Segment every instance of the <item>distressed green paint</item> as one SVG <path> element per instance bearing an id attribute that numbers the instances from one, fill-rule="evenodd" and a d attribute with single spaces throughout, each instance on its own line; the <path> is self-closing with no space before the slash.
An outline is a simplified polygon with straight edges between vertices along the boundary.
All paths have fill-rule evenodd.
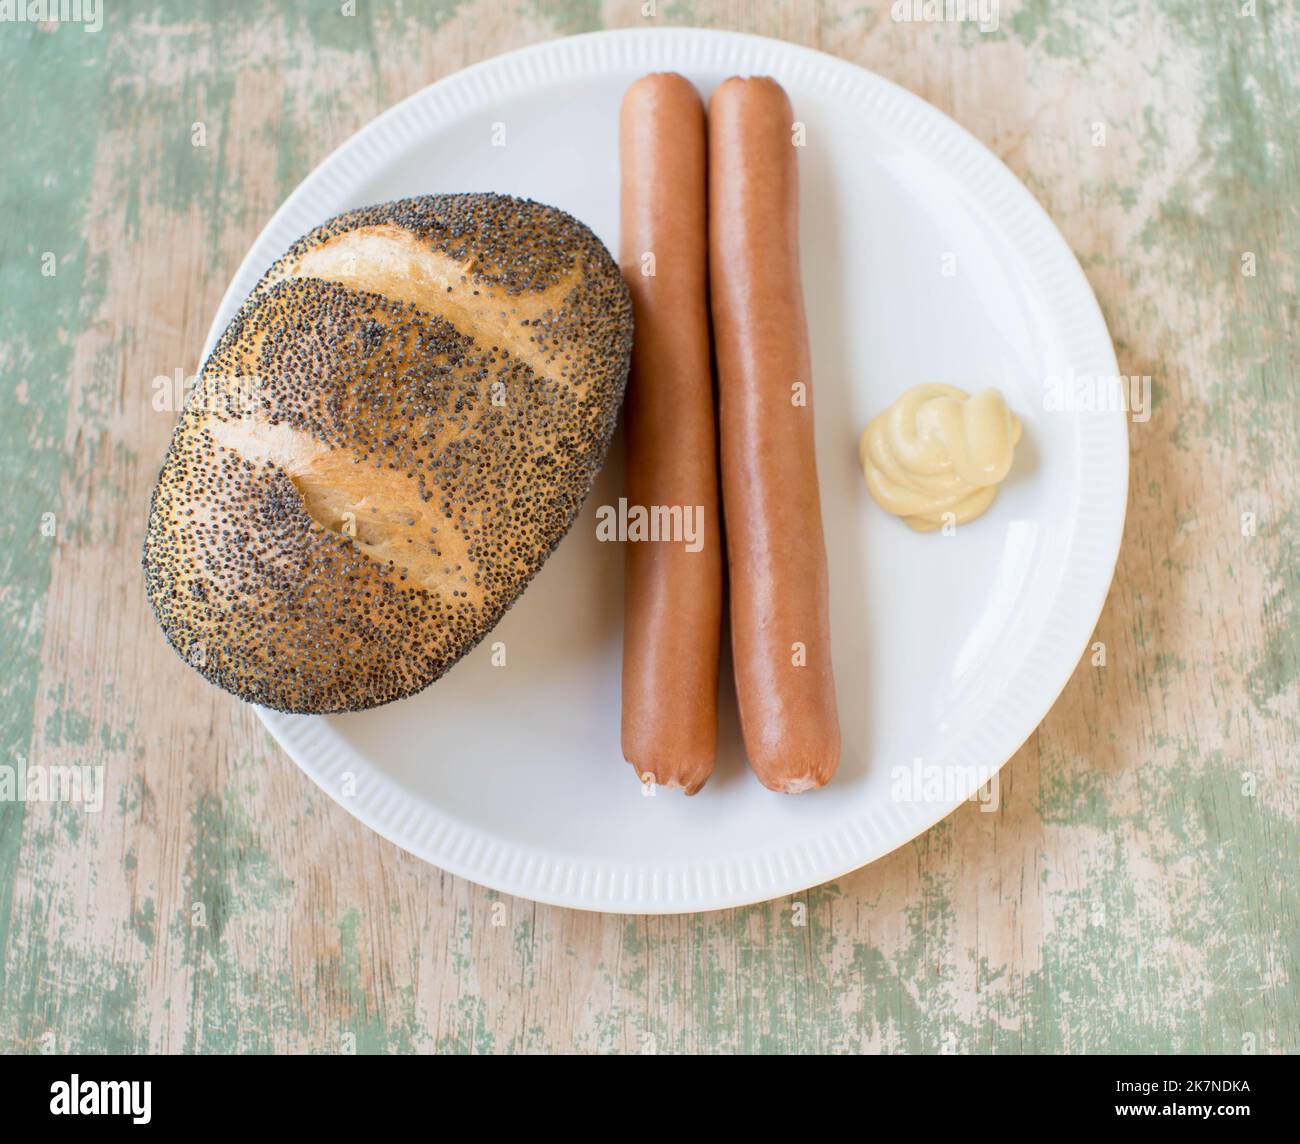
<path id="1" fill-rule="evenodd" d="M 172 924 L 172 933 L 185 943 L 190 980 L 190 1005 L 198 1018 L 190 1027 L 185 1051 L 250 1053 L 270 1051 L 276 1025 L 306 1026 L 306 1018 L 297 1002 L 292 981 L 275 947 L 268 942 L 258 965 L 250 972 L 233 957 L 227 931 L 234 921 L 253 917 L 269 932 L 289 885 L 264 847 L 262 829 L 240 805 L 233 789 L 221 797 L 211 793 L 201 795 L 192 812 L 192 842 L 185 896 Z"/>
<path id="2" fill-rule="evenodd" d="M 298 774 L 238 705 L 187 688 L 146 622 L 111 671 L 73 637 L 44 651 L 55 544 L 39 537 L 40 512 L 59 513 L 60 572 L 86 597 L 138 556 L 138 525 L 103 506 L 143 498 L 160 449 L 126 433 L 152 375 L 193 369 L 211 305 L 270 209 L 351 130 L 465 57 L 483 58 L 536 37 L 646 22 L 638 10 L 582 1 L 412 5 L 360 0 L 351 18 L 333 4 L 193 6 L 108 5 L 102 34 L 0 25 L 4 229 L 0 236 L 0 470 L 7 492 L 0 518 L 0 750 L 106 764 L 114 777 L 102 816 L 0 805 L 0 1044 L 115 1051 L 656 1052 L 1182 1052 L 1297 1051 L 1297 831 L 1293 767 L 1299 637 L 1295 494 L 1300 52 L 1294 15 L 1264 1 L 1255 20 L 1216 0 L 1124 0 L 1084 6 L 1005 0 L 998 32 L 895 25 L 885 6 L 661 3 L 655 23 L 692 22 L 794 37 L 867 64 L 947 105 L 1008 158 L 1073 240 L 1112 329 L 1123 372 L 1152 377 L 1152 421 L 1134 427 L 1130 530 L 1098 638 L 1107 644 L 1106 667 L 1082 666 L 1054 712 L 1003 774 L 1003 806 L 991 815 L 969 806 L 873 868 L 779 902 L 686 918 L 587 919 L 469 887 L 379 844 Z M 138 263 L 163 231 L 202 255 L 150 284 Z M 1150 49 L 1151 95 L 1129 103 L 1137 32 Z M 87 248 L 92 210 L 121 223 L 121 245 Z M 68 629 L 80 636 L 122 606 L 117 594 Z M 997 104 L 1004 74 L 1024 74 L 1024 98 Z M 189 335 L 176 361 L 155 346 L 184 322 Z M 1108 162 L 1094 162 L 1089 131 L 1106 122 Z M 42 249 L 59 253 L 58 278 L 38 276 Z M 86 377 L 69 377 L 79 338 Z M 87 507 L 65 516 L 61 488 Z M 206 147 L 191 145 L 193 122 L 207 126 Z M 1256 253 L 1256 277 L 1240 273 L 1246 250 Z M 1179 93 L 1176 113 L 1155 94 Z"/>
<path id="3" fill-rule="evenodd" d="M 353 1052 L 360 1054 L 410 1053 L 427 1046 L 427 1037 L 418 1018 L 413 988 L 403 986 L 391 1004 L 377 1004 L 372 990 L 368 989 L 364 977 L 367 951 L 370 943 L 364 930 L 365 918 L 357 908 L 351 906 L 338 921 L 338 985 L 347 1002 L 338 1034 L 338 1045 L 331 1050 L 327 1043 L 323 1051 Z"/>
<path id="4" fill-rule="evenodd" d="M 223 799 L 213 794 L 204 794 L 198 800 L 192 813 L 193 839 L 190 866 L 189 890 L 191 903 L 202 904 L 206 925 L 190 927 L 195 950 L 219 953 L 227 921 L 251 909 L 265 910 L 273 907 L 286 891 L 286 880 L 262 845 L 262 831 L 249 814 L 228 798 Z"/>
<path id="5" fill-rule="evenodd" d="M 1125 8 L 1131 19 L 1134 5 L 1077 5 L 1065 9 L 1049 0 L 1026 0 L 1012 14 L 1009 23 L 1013 33 L 1032 48 L 1040 49 L 1050 56 L 1064 58 L 1075 64 L 1088 58 L 1098 41 L 1110 41 L 1114 35 L 1124 35 L 1123 31 L 1114 25 L 1115 18 L 1123 16 Z"/>
<path id="6" fill-rule="evenodd" d="M 82 227 L 104 82 L 102 37 L 67 28 L 49 35 L 27 24 L 0 27 L 0 87 L 5 97 L 5 114 L 0 119 L 0 153 L 5 156 L 0 192 L 6 223 L 0 235 L 0 405 L 0 565 L 0 762 L 10 764 L 30 750 L 41 648 L 42 606 L 48 586 L 54 546 L 62 541 L 66 526 L 57 497 L 64 463 L 62 439 L 67 410 L 66 377 L 73 353 L 69 334 L 79 329 L 86 268 Z M 22 922 L 13 916 L 13 892 L 22 853 L 23 803 L 0 803 L 0 995 L 9 996 L 12 937 Z M 56 255 L 56 276 L 41 276 L 41 256 L 48 250 Z M 44 513 L 55 513 L 58 531 L 53 539 L 41 534 Z M 49 98 L 49 76 L 58 74 L 60 99 Z M 0 1019 L 0 1030 L 12 1025 L 10 1016 Z"/>
<path id="7" fill-rule="evenodd" d="M 1300 614 L 1297 610 L 1297 518 L 1293 508 L 1277 518 L 1267 511 L 1264 492 L 1276 483 L 1279 466 L 1294 471 L 1297 402 L 1300 398 L 1300 355 L 1294 334 L 1298 324 L 1295 253 L 1300 247 L 1300 217 L 1293 192 L 1300 183 L 1300 73 L 1294 65 L 1300 38 L 1292 8 L 1288 21 L 1274 4 L 1259 4 L 1256 18 L 1241 17 L 1232 5 L 1205 5 L 1183 2 L 1170 5 L 1171 23 L 1203 58 L 1204 113 L 1198 132 L 1201 160 L 1194 175 L 1180 185 L 1148 228 L 1163 248 L 1185 251 L 1189 291 L 1209 276 L 1233 278 L 1234 303 L 1223 311 L 1224 334 L 1214 349 L 1213 365 L 1222 380 L 1212 379 L 1204 400 L 1187 402 L 1184 417 L 1198 419 L 1200 432 L 1226 447 L 1247 437 L 1239 470 L 1227 474 L 1238 510 L 1255 514 L 1256 535 L 1243 538 L 1243 557 L 1268 568 L 1270 590 L 1261 610 L 1267 635 L 1248 674 L 1251 698 L 1261 706 L 1297 683 L 1300 654 Z M 1255 276 L 1245 276 L 1241 260 L 1246 251 L 1255 255 Z M 1281 456 L 1275 451 L 1278 441 L 1290 443 Z"/>
<path id="8" fill-rule="evenodd" d="M 1294 692 L 1300 680 L 1300 600 L 1300 543 L 1296 540 L 1300 527 L 1300 513 L 1292 507 L 1282 516 L 1264 523 L 1268 535 L 1261 539 L 1276 553 L 1269 562 L 1269 594 L 1263 604 L 1266 632 L 1260 655 L 1251 668 L 1247 680 L 1252 700 L 1263 710 L 1274 700 L 1288 691 Z"/>
<path id="9" fill-rule="evenodd" d="M 154 945 L 156 934 L 156 924 L 155 907 L 153 899 L 146 899 L 140 908 L 132 912 L 131 928 L 142 945 L 147 949 L 151 949 Z"/>
<path id="10" fill-rule="evenodd" d="M 601 28 L 601 6 L 599 0 L 532 0 L 531 7 L 536 15 L 552 27 L 556 35 L 567 35 L 595 31 Z M 640 0 L 634 0 L 639 16 Z"/>

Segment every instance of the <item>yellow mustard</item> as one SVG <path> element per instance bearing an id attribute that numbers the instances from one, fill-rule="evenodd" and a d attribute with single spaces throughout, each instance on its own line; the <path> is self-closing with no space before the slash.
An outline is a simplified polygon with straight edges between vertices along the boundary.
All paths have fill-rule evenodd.
<path id="1" fill-rule="evenodd" d="M 917 531 L 933 531 L 946 523 L 961 524 L 979 517 L 989 506 L 1012 463 L 1015 447 L 1022 437 L 1022 424 L 1009 410 L 1001 393 L 992 387 L 972 396 L 957 387 L 934 383 L 915 386 L 870 422 L 860 438 L 859 455 L 871 496 L 885 511 L 898 516 Z"/>

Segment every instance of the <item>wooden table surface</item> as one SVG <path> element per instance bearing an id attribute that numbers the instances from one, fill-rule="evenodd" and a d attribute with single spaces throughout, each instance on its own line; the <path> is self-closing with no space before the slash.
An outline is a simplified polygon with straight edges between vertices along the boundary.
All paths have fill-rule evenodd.
<path id="1" fill-rule="evenodd" d="M 314 787 L 276 747 L 251 710 L 180 666 L 149 616 L 138 565 L 148 496 L 176 416 L 155 408 L 155 377 L 193 374 L 207 325 L 236 266 L 279 202 L 324 155 L 378 113 L 431 81 L 499 52 L 569 33 L 648 23 L 639 0 L 527 2 L 104 3 L 102 31 L 0 23 L 0 282 L 0 522 L 0 747 L 7 765 L 102 765 L 108 797 L 100 814 L 63 802 L 0 802 L 0 1048 L 22 1051 L 520 1051 L 1291 1052 L 1297 1045 L 1298 550 L 1297 255 L 1300 250 L 1300 39 L 1292 0 L 1002 0 L 997 30 L 892 20 L 889 3 L 659 2 L 653 21 L 749 30 L 819 48 L 875 70 L 937 104 L 1003 157 L 1056 220 L 1098 293 L 1125 373 L 1153 379 L 1151 420 L 1131 425 L 1132 481 L 1124 548 L 1097 635 L 1106 664 L 1086 656 L 1046 720 L 1004 770 L 999 811 L 968 806 L 872 867 L 787 900 L 699 916 L 626 918 L 573 912 L 503 897 L 429 867 L 372 834 Z"/>

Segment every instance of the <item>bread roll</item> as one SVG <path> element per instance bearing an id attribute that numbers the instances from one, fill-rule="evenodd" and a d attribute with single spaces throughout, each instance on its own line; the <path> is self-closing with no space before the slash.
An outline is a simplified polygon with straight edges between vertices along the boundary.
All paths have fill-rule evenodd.
<path id="1" fill-rule="evenodd" d="M 152 499 L 144 553 L 147 594 L 169 642 L 204 677 L 242 698 L 286 712 L 336 712 L 370 707 L 412 694 L 442 675 L 498 622 L 571 525 L 603 461 L 625 387 L 633 328 L 627 291 L 615 263 L 592 231 L 558 209 L 501 195 L 424 196 L 357 210 L 329 221 L 297 242 L 266 274 L 222 335 L 178 424 Z"/>

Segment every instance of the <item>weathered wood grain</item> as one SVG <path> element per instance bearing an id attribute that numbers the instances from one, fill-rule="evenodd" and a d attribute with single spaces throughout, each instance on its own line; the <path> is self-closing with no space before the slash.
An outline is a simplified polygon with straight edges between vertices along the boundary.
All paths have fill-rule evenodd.
<path id="1" fill-rule="evenodd" d="M 100 815 L 56 803 L 0 803 L 0 1045 L 12 1049 L 210 1051 L 1296 1051 L 1297 1041 L 1297 528 L 1297 252 L 1300 248 L 1300 42 L 1293 4 L 1234 0 L 1003 1 L 997 31 L 893 22 L 888 3 L 658 3 L 657 23 L 699 23 L 775 35 L 835 53 L 894 79 L 950 113 L 1006 160 L 1052 214 L 1083 263 L 1109 320 L 1124 372 L 1152 377 L 1154 413 L 1132 429 L 1132 490 L 1124 550 L 1098 634 L 1106 666 L 1084 659 L 1053 711 L 1006 769 L 997 813 L 967 806 L 911 845 L 843 880 L 791 900 L 695 917 L 626 919 L 570 912 L 503 898 L 425 866 L 363 829 L 283 758 L 249 710 L 178 667 L 146 611 L 138 563 L 147 497 L 176 414 L 154 408 L 154 377 L 194 373 L 204 332 L 231 273 L 270 213 L 318 159 L 389 104 L 462 65 L 555 35 L 643 22 L 640 2 L 387 4 L 252 4 L 193 7 L 106 3 L 103 31 L 1 24 L 0 433 L 0 748 L 8 762 L 104 765 L 110 799 Z"/>

